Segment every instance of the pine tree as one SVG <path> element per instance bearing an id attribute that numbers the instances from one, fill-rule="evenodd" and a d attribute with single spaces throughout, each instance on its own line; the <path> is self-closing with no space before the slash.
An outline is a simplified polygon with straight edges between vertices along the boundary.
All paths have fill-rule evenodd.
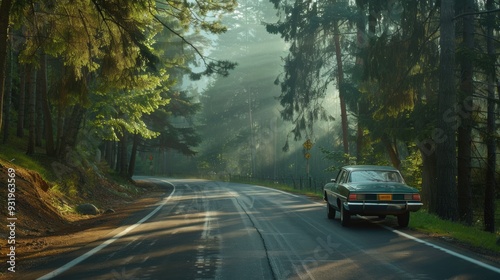
<path id="1" fill-rule="evenodd" d="M 5 88 L 6 72 L 7 50 L 8 42 L 7 38 L 8 38 L 9 25 L 11 9 L 13 1 L 11 0 L 2 0 L 0 4 L 0 131 L 2 130 L 4 103 Z"/>
<path id="2" fill-rule="evenodd" d="M 458 220 L 458 207 L 456 177 L 457 175 L 457 165 L 456 142 L 455 138 L 456 132 L 457 115 L 455 105 L 457 100 L 456 96 L 455 79 L 455 28 L 453 18 L 455 14 L 454 1 L 450 0 L 442 0 L 440 10 L 440 39 L 439 84 L 437 119 L 437 128 L 441 136 L 436 140 L 437 174 L 437 202 L 436 213 L 441 217 L 447 219 L 454 220 Z"/>

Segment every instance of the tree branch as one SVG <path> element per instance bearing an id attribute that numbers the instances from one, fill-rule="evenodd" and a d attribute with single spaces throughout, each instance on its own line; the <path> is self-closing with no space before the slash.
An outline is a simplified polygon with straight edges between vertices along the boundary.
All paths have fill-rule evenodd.
<path id="1" fill-rule="evenodd" d="M 178 37 L 185 43 L 189 45 L 200 57 L 205 65 L 208 66 L 208 64 L 204 56 L 203 55 L 196 46 L 195 46 L 190 42 L 183 36 L 182 35 L 171 28 L 161 20 L 158 16 L 154 14 L 150 11 L 151 15 L 163 26 L 171 32 Z"/>
<path id="2" fill-rule="evenodd" d="M 459 19 L 459 18 L 471 15 L 476 15 L 487 14 L 491 13 L 500 12 L 500 8 L 496 9 L 484 11 L 474 12 L 463 13 L 458 15 L 453 18 L 453 20 Z"/>

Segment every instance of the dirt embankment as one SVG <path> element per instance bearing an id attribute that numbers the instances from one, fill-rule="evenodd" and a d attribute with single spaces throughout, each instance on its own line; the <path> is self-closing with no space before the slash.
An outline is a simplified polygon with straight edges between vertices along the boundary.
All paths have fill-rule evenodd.
<path id="1" fill-rule="evenodd" d="M 84 194 L 73 197 L 69 197 L 56 190 L 37 173 L 16 166 L 8 162 L 0 161 L 0 218 L 3 225 L 0 229 L 0 256 L 1 264 L 0 279 L 14 279 L 18 276 L 22 275 L 22 271 L 48 260 L 51 256 L 75 249 L 95 240 L 100 236 L 114 229 L 127 217 L 132 213 L 141 209 L 146 205 L 157 201 L 159 196 L 154 186 L 139 182 L 134 186 L 126 188 L 101 177 L 85 190 Z M 77 214 L 72 210 L 79 203 L 94 203 L 103 213 L 94 216 Z M 11 246 L 15 246 L 15 273 L 10 273 L 8 261 L 12 253 Z M 105 209 L 114 210 L 104 214 Z"/>
<path id="2" fill-rule="evenodd" d="M 48 183 L 43 180 L 39 174 L 10 165 L 2 165 L 0 167 L 0 182 L 2 182 L 2 187 L 0 190 L 0 198 L 3 200 L 1 205 L 7 205 L 0 208 L 0 212 L 2 216 L 10 219 L 15 219 L 16 231 L 16 235 L 21 237 L 42 235 L 53 232 L 67 225 L 69 220 L 63 217 L 52 204 L 53 199 L 48 192 L 50 187 Z M 0 232 L 4 240 L 7 233 L 5 227 Z M 8 206 L 12 207 L 10 210 Z"/>

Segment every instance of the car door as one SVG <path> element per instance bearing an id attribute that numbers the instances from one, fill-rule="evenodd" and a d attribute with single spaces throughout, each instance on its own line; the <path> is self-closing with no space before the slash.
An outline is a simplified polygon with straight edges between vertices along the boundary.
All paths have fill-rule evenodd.
<path id="1" fill-rule="evenodd" d="M 329 198 L 328 196 L 329 201 L 336 201 L 336 200 L 338 196 L 338 185 L 345 181 L 347 175 L 347 171 L 345 169 L 341 169 L 338 174 L 335 180 L 336 181 L 331 184 L 331 189 L 329 193 Z"/>
<path id="2" fill-rule="evenodd" d="M 350 180 L 350 176 L 351 172 L 348 170 L 344 170 L 339 179 L 337 183 L 335 192 L 336 192 L 338 197 L 340 197 L 342 201 L 345 201 L 346 200 L 347 192 L 346 194 L 347 186 L 345 185 L 349 184 Z"/>
<path id="3" fill-rule="evenodd" d="M 336 189 L 337 181 L 342 170 L 340 170 L 337 174 L 335 178 L 336 179 L 332 179 L 331 182 L 327 183 L 324 188 L 325 193 L 326 195 L 326 199 L 329 201 L 334 201 L 334 197 L 335 197 L 332 191 Z"/>
<path id="4" fill-rule="evenodd" d="M 347 182 L 348 175 L 348 171 L 344 169 L 342 169 L 339 173 L 336 179 L 336 183 L 333 191 L 337 193 L 338 193 L 338 191 L 339 185 L 344 184 L 346 182 Z"/>

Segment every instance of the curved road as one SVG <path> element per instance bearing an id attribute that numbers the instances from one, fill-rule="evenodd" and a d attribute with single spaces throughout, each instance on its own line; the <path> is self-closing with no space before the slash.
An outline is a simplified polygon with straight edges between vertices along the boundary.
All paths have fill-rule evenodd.
<path id="1" fill-rule="evenodd" d="M 413 237 L 398 229 L 396 220 L 390 218 L 383 220 L 354 218 L 350 227 L 343 228 L 337 220 L 327 220 L 325 204 L 312 201 L 307 198 L 263 187 L 213 181 L 151 178 L 140 177 L 165 186 L 165 196 L 159 204 L 145 209 L 140 218 L 118 229 L 98 242 L 35 270 L 31 276 L 40 279 L 368 279 L 500 279 L 500 266 L 448 249 L 443 244 L 435 244 Z"/>

